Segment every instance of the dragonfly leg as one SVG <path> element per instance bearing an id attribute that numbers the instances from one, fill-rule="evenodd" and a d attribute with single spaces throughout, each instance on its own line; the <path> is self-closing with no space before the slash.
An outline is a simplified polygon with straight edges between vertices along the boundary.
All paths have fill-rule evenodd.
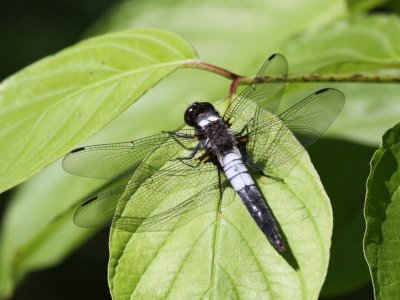
<path id="1" fill-rule="evenodd" d="M 193 149 L 188 157 L 179 157 L 175 159 L 180 160 L 190 160 L 194 158 L 194 157 L 198 152 L 200 150 L 203 148 L 201 143 L 199 142 L 194 149 Z"/>
<path id="2" fill-rule="evenodd" d="M 194 135 L 189 134 L 185 133 L 180 133 L 173 131 L 162 131 L 163 133 L 167 133 L 172 137 L 188 138 L 189 139 L 196 138 L 196 136 Z"/>
<path id="3" fill-rule="evenodd" d="M 172 131 L 162 131 L 163 133 L 167 133 L 183 148 L 187 150 L 191 149 L 189 148 L 183 144 L 182 143 L 178 138 L 192 139 L 196 137 L 193 135 L 182 133 L 180 133 Z"/>
<path id="4" fill-rule="evenodd" d="M 263 172 L 261 172 L 261 175 L 268 178 L 272 179 L 281 183 L 285 183 L 284 179 L 283 179 L 279 177 L 273 176 L 266 174 Z"/>
<path id="5" fill-rule="evenodd" d="M 242 133 L 246 132 L 246 136 L 249 132 L 249 127 L 254 125 L 254 116 L 243 128 L 238 134 L 238 136 L 243 136 L 244 134 Z"/>

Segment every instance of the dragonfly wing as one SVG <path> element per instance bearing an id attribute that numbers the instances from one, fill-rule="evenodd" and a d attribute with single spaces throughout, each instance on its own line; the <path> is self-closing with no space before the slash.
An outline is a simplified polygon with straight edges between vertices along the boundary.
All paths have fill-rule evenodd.
<path id="1" fill-rule="evenodd" d="M 131 177 L 134 172 L 146 156 L 157 148 L 164 147 L 168 149 L 175 148 L 190 147 L 197 142 L 193 130 L 181 130 L 176 132 L 188 136 L 193 136 L 193 138 L 184 138 L 176 136 L 172 137 L 169 133 L 163 133 L 129 142 L 115 143 L 81 147 L 73 150 L 63 158 L 63 168 L 68 172 L 72 174 L 87 177 L 105 179 L 123 177 Z"/>
<path id="2" fill-rule="evenodd" d="M 308 148 L 310 146 L 327 130 L 337 117 L 343 108 L 345 101 L 345 96 L 341 91 L 330 88 L 327 88 L 317 91 L 279 115 L 279 117 L 291 131 L 304 148 Z"/>
<path id="3" fill-rule="evenodd" d="M 248 158 L 254 162 L 258 169 L 262 170 L 265 174 L 282 178 L 289 174 L 292 169 L 299 161 L 301 153 L 318 139 L 321 134 L 331 125 L 338 115 L 343 107 L 345 99 L 343 93 L 335 89 L 322 89 L 309 96 L 279 115 L 276 116 L 265 111 L 260 111 L 257 117 L 254 121 L 255 125 L 253 129 L 249 134 L 249 141 L 247 147 Z"/>
<path id="4" fill-rule="evenodd" d="M 92 228 L 103 227 L 109 225 L 115 213 L 116 208 L 119 200 L 123 194 L 126 188 L 126 183 L 118 187 L 111 188 L 111 189 L 107 187 L 100 193 L 83 202 L 75 212 L 73 220 L 76 225 L 80 227 L 88 228 Z"/>
<path id="5" fill-rule="evenodd" d="M 201 164 L 198 158 L 203 154 L 199 152 L 193 160 L 178 160 L 174 158 L 187 156 L 188 152 L 174 147 L 159 147 L 144 159 L 135 172 L 127 185 L 113 190 L 101 193 L 82 204 L 75 213 L 74 220 L 77 225 L 83 227 L 97 227 L 108 223 L 115 214 L 113 227 L 131 231 L 165 230 L 176 220 L 188 220 L 202 213 L 209 211 L 218 204 L 220 192 L 220 183 L 217 167 L 210 162 Z M 228 185 L 225 179 L 221 185 L 224 190 Z"/>
<path id="6" fill-rule="evenodd" d="M 184 161 L 174 161 L 172 160 L 147 180 L 145 185 L 143 185 L 133 193 L 125 193 L 121 199 L 116 212 L 113 222 L 113 227 L 132 232 L 155 231 L 167 231 L 184 224 L 201 214 L 218 209 L 218 205 L 221 198 L 221 194 L 228 186 L 226 179 L 220 179 L 218 167 L 211 163 L 198 163 L 196 167 Z M 145 162 L 150 164 L 153 157 L 149 157 Z M 169 176 L 172 174 L 181 174 L 181 177 L 173 176 Z M 157 158 L 157 152 L 153 155 Z M 133 178 L 135 179 L 136 172 Z"/>
<path id="7" fill-rule="evenodd" d="M 276 76 L 286 78 L 288 70 L 288 65 L 285 57 L 279 54 L 274 54 L 267 59 L 257 74 L 253 82 L 249 85 L 235 98 L 227 109 L 224 115 L 224 120 L 229 121 L 233 123 L 232 128 L 235 132 L 240 132 L 247 123 L 257 114 L 260 107 L 271 113 L 275 113 L 279 107 L 281 98 L 283 94 L 285 86 L 285 82 L 263 82 L 261 77 Z M 249 106 L 248 100 L 251 100 L 255 104 Z"/>
<path id="8" fill-rule="evenodd" d="M 165 231 L 169 231 L 174 228 L 179 227 L 193 220 L 200 215 L 212 211 L 217 211 L 220 198 L 219 186 L 216 184 L 212 184 L 196 193 L 184 192 L 186 193 L 175 193 L 170 196 L 173 197 L 172 202 L 175 206 L 165 203 L 160 204 L 161 208 L 160 209 L 154 208 L 154 213 L 150 208 L 150 213 L 146 216 L 143 215 L 144 210 L 143 209 L 135 211 L 133 214 L 123 214 L 125 215 L 116 214 L 113 223 L 113 227 L 131 232 Z"/>

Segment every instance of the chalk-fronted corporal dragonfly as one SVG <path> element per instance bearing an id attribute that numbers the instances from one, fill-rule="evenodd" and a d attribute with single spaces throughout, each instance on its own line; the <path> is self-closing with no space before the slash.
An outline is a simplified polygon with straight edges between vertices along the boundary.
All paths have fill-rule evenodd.
<path id="1" fill-rule="evenodd" d="M 171 131 L 128 142 L 88 146 L 78 148 L 71 151 L 63 160 L 63 167 L 69 173 L 86 177 L 116 179 L 125 182 L 120 188 L 102 192 L 86 201 L 78 208 L 74 216 L 74 222 L 80 227 L 95 227 L 103 225 L 113 219 L 112 226 L 132 232 L 167 230 L 185 224 L 201 214 L 218 209 L 220 212 L 229 201 L 225 194 L 234 194 L 233 190 L 238 194 L 256 224 L 272 244 L 281 252 L 286 248 L 275 219 L 255 180 L 277 181 L 282 182 L 299 160 L 303 151 L 311 145 L 333 122 L 344 105 L 344 95 L 336 89 L 327 88 L 319 90 L 281 113 L 277 113 L 285 86 L 285 82 L 268 82 L 262 79 L 269 76 L 287 77 L 288 67 L 286 59 L 277 53 L 266 60 L 252 83 L 234 98 L 222 116 L 209 102 L 196 102 L 189 106 L 184 115 L 185 123 L 192 128 Z"/>

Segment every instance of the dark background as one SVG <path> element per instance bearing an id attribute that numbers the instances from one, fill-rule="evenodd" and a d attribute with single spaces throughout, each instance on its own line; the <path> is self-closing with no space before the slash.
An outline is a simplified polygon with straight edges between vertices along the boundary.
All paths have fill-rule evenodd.
<path id="1" fill-rule="evenodd" d="M 1 0 L 0 5 L 0 35 L 3 41 L 0 47 L 0 76 L 1 80 L 19 70 L 25 66 L 45 56 L 71 45 L 80 40 L 87 27 L 106 11 L 116 1 L 106 0 L 85 0 L 77 1 L 59 0 L 55 1 L 49 0 L 13 0 L 7 1 Z M 13 299 L 40 299 L 45 300 L 50 299 L 54 300 L 73 299 L 111 299 L 107 283 L 108 241 L 108 233 L 106 229 L 100 232 L 58 266 L 29 274 L 16 289 Z M 11 197 L 12 191 L 0 194 L 0 218 L 7 203 L 7 199 Z"/>

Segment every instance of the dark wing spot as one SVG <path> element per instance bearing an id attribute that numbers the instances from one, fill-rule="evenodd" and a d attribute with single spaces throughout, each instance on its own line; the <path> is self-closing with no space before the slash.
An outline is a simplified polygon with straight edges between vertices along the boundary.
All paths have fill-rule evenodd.
<path id="1" fill-rule="evenodd" d="M 69 153 L 75 153 L 81 151 L 85 149 L 85 147 L 80 147 L 75 149 L 74 149 Z"/>
<path id="2" fill-rule="evenodd" d="M 99 197 L 95 196 L 87 200 L 81 204 L 81 207 L 83 207 L 94 201 Z"/>
<path id="3" fill-rule="evenodd" d="M 317 95 L 325 92 L 330 89 L 328 88 L 325 88 L 321 89 L 315 92 L 316 96 Z"/>

